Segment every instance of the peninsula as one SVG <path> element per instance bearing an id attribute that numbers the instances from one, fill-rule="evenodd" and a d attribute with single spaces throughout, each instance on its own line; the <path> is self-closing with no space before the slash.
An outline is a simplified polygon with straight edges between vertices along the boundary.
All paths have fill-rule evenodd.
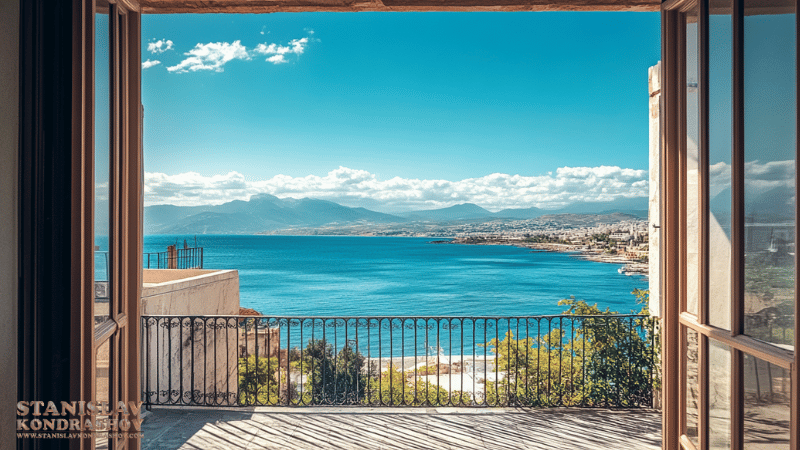
<path id="1" fill-rule="evenodd" d="M 581 258 L 593 261 L 625 265 L 619 271 L 626 274 L 641 274 L 648 275 L 648 257 L 649 251 L 647 221 L 638 219 L 625 220 L 611 223 L 596 223 L 590 226 L 576 226 L 574 222 L 582 220 L 598 220 L 599 216 L 574 215 L 571 227 L 567 225 L 568 219 L 561 217 L 558 224 L 552 222 L 553 218 L 547 216 L 541 217 L 547 222 L 549 218 L 551 223 L 541 223 L 531 229 L 510 231 L 486 234 L 473 234 L 457 236 L 451 240 L 434 241 L 438 243 L 473 245 L 508 245 L 531 249 L 537 251 L 564 252 L 575 252 Z"/>

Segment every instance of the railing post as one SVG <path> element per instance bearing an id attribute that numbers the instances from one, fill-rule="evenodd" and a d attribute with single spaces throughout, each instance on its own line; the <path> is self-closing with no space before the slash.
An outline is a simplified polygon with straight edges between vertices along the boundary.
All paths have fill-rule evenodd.
<path id="1" fill-rule="evenodd" d="M 175 245 L 170 245 L 167 249 L 167 269 L 177 269 L 177 250 Z"/>

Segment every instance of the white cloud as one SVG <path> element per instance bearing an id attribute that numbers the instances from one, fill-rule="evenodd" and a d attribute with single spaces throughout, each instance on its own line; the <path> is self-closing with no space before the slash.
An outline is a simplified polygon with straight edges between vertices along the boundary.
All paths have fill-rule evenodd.
<path id="1" fill-rule="evenodd" d="M 278 64 L 288 62 L 283 55 L 292 54 L 298 55 L 303 54 L 310 40 L 306 37 L 299 39 L 295 39 L 289 42 L 288 46 L 284 46 L 273 43 L 269 44 L 265 43 L 259 44 L 254 50 L 255 53 L 266 55 L 274 55 L 266 59 L 266 61 Z"/>
<path id="2" fill-rule="evenodd" d="M 220 42 L 203 44 L 199 43 L 191 50 L 184 55 L 189 56 L 176 65 L 167 68 L 168 72 L 180 73 L 193 72 L 203 70 L 212 70 L 218 72 L 222 72 L 226 63 L 234 59 L 249 60 L 254 54 L 268 55 L 266 61 L 277 65 L 289 62 L 285 55 L 302 55 L 310 41 L 308 37 L 291 40 L 286 46 L 274 43 L 266 43 L 258 44 L 255 49 L 250 51 L 237 40 L 232 43 Z M 163 41 L 159 41 L 150 44 L 148 48 L 160 49 L 164 44 L 159 44 Z M 170 49 L 172 42 L 167 40 Z M 261 34 L 265 34 L 262 28 Z"/>
<path id="3" fill-rule="evenodd" d="M 279 64 L 288 62 L 287 60 L 286 62 L 284 55 L 280 54 L 276 55 L 274 55 L 266 59 L 266 61 L 271 62 L 275 64 Z"/>
<path id="4" fill-rule="evenodd" d="M 184 55 L 190 56 L 178 64 L 167 68 L 169 72 L 183 73 L 191 71 L 208 70 L 219 72 L 224 71 L 223 66 L 228 62 L 234 59 L 239 59 L 246 60 L 250 58 L 245 46 L 241 45 L 241 41 L 237 40 L 232 43 L 223 42 L 219 42 L 203 44 L 198 43 L 195 47 Z"/>
<path id="5" fill-rule="evenodd" d="M 161 63 L 160 61 L 156 60 L 152 60 L 152 61 L 148 59 L 148 60 L 142 63 L 142 68 L 143 70 L 157 65 Z"/>
<path id="6" fill-rule="evenodd" d="M 754 160 L 745 163 L 744 171 L 745 179 L 745 189 L 749 195 L 757 195 L 779 187 L 788 188 L 793 188 L 796 168 L 795 160 L 771 161 L 763 163 L 758 160 Z M 732 185 L 731 165 L 725 162 L 719 162 L 709 166 L 709 194 L 711 199 Z"/>
<path id="7" fill-rule="evenodd" d="M 267 180 L 249 181 L 242 174 L 231 172 L 225 175 L 204 176 L 196 173 L 170 175 L 148 172 L 145 176 L 145 201 L 146 205 L 159 204 L 191 205 L 218 204 L 237 199 L 246 200 L 253 194 L 266 193 L 282 197 L 325 199 L 349 206 L 361 206 L 380 211 L 391 212 L 439 208 L 467 202 L 474 203 L 492 210 L 532 207 L 555 208 L 576 202 L 609 201 L 620 198 L 644 197 L 648 195 L 647 171 L 607 166 L 593 167 L 561 167 L 553 174 L 537 176 L 525 176 L 496 173 L 477 178 L 471 178 L 457 181 L 441 180 L 429 180 L 395 177 L 384 181 L 368 171 L 340 167 L 323 176 L 311 175 L 300 177 L 277 175 Z"/>
<path id="8" fill-rule="evenodd" d="M 152 53 L 163 53 L 173 48 L 173 41 L 169 40 L 164 40 L 160 39 L 153 42 L 148 43 L 147 50 Z"/>

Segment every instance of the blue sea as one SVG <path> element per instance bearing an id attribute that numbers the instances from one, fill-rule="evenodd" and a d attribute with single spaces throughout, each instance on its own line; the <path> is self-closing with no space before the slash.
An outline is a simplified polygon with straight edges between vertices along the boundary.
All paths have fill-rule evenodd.
<path id="1" fill-rule="evenodd" d="M 210 269 L 237 269 L 240 281 L 240 304 L 270 316 L 521 316 L 560 314 L 565 308 L 557 304 L 559 300 L 572 296 L 624 314 L 640 310 L 631 291 L 636 288 L 647 289 L 647 278 L 639 275 L 628 276 L 618 273 L 619 265 L 586 261 L 573 254 L 541 252 L 508 246 L 432 244 L 433 238 L 327 236 L 281 236 L 197 235 L 197 245 L 204 248 L 204 267 Z M 194 247 L 195 236 L 152 235 L 144 237 L 144 252 L 159 252 L 176 243 L 182 248 L 184 239 Z"/>

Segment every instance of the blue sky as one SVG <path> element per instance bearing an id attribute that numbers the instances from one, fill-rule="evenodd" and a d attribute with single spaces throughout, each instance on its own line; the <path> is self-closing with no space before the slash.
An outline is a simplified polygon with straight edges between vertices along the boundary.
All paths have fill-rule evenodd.
<path id="1" fill-rule="evenodd" d="M 534 206 L 553 207 L 580 200 L 599 200 L 646 195 L 648 155 L 648 110 L 647 69 L 661 58 L 658 13 L 539 13 L 314 13 L 254 15 L 172 15 L 143 17 L 143 84 L 146 203 L 200 204 L 221 202 L 265 192 L 280 196 L 327 198 L 345 204 L 389 211 L 432 208 L 470 201 L 491 209 Z"/>

